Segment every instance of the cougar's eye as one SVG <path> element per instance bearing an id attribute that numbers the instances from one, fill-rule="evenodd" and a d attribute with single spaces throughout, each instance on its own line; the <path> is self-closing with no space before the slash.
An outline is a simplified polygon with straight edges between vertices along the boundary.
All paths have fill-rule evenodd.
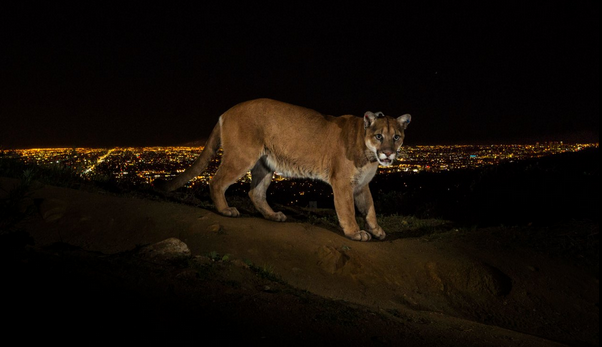
<path id="1" fill-rule="evenodd" d="M 397 141 L 402 137 L 400 135 L 394 135 L 393 139 L 395 140 L 393 141 Z"/>
<path id="2" fill-rule="evenodd" d="M 381 134 L 376 134 L 375 137 L 378 141 L 382 141 L 383 139 L 383 135 Z"/>

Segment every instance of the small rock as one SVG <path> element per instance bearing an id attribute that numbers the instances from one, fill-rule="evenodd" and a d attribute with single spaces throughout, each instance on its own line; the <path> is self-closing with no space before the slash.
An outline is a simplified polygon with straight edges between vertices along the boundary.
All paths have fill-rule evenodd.
<path id="1" fill-rule="evenodd" d="M 188 259 L 191 255 L 191 251 L 185 243 L 176 238 L 170 238 L 140 249 L 137 255 L 152 261 L 176 261 Z"/>
<path id="2" fill-rule="evenodd" d="M 270 293 L 276 293 L 277 291 L 277 290 L 267 285 L 266 284 L 263 288 L 263 292 Z"/>
<path id="3" fill-rule="evenodd" d="M 212 232 L 220 232 L 222 229 L 221 225 L 217 223 L 215 224 L 213 224 L 208 227 L 208 230 Z"/>
<path id="4" fill-rule="evenodd" d="M 57 199 L 44 199 L 39 206 L 39 210 L 41 214 L 43 219 L 47 222 L 54 222 L 62 218 L 66 212 L 67 208 L 67 204 L 65 201 Z"/>
<path id="5" fill-rule="evenodd" d="M 249 264 L 245 263 L 243 260 L 237 259 L 233 259 L 231 262 L 231 264 L 235 265 L 235 266 L 243 268 L 248 269 L 250 268 Z"/>

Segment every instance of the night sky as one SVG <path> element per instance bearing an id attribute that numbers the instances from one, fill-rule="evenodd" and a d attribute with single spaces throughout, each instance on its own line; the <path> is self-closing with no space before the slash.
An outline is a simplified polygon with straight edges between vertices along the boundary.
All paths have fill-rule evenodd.
<path id="1" fill-rule="evenodd" d="M 221 113 L 239 102 L 264 96 L 314 109 L 326 114 L 361 116 L 367 109 L 395 116 L 410 112 L 414 118 L 405 138 L 406 145 L 528 143 L 539 141 L 599 142 L 599 10 L 597 1 L 549 2 L 474 2 L 464 7 L 453 1 L 446 5 L 387 5 L 295 5 L 288 2 L 280 7 L 269 7 L 256 2 L 233 6 L 201 1 L 191 7 L 171 2 L 169 6 L 85 1 L 84 5 L 71 1 L 62 6 L 49 2 L 0 4 L 0 149 L 61 146 L 82 147 L 178 145 L 199 141 L 208 135 Z"/>

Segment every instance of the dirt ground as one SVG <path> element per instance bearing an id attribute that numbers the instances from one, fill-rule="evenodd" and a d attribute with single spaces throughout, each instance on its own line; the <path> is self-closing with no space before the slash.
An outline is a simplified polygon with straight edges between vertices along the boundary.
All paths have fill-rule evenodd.
<path id="1" fill-rule="evenodd" d="M 384 241 L 354 242 L 345 238 L 342 232 L 300 222 L 276 223 L 257 218 L 227 218 L 200 208 L 169 202 L 39 185 L 23 203 L 35 207 L 35 212 L 17 224 L 11 233 L 3 236 L 3 313 L 9 322 L 3 326 L 4 338 L 23 341 L 74 344 L 144 342 L 179 345 L 197 345 L 210 342 L 239 342 L 273 345 L 345 344 L 423 346 L 520 346 L 599 345 L 599 277 L 597 271 L 561 257 L 551 256 L 504 237 L 504 228 L 453 230 L 435 237 L 390 237 Z M 148 255 L 164 239 L 182 247 L 163 259 Z M 8 193 L 19 181 L 1 178 L 2 195 Z"/>

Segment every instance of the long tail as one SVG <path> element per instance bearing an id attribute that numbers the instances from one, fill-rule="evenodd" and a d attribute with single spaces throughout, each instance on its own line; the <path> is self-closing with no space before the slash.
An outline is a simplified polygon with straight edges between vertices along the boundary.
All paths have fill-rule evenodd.
<path id="1" fill-rule="evenodd" d="M 191 166 L 188 168 L 181 174 L 169 181 L 161 180 L 160 179 L 153 181 L 153 186 L 158 189 L 164 191 L 172 191 L 183 186 L 184 185 L 193 178 L 199 175 L 207 169 L 209 163 L 216 153 L 219 148 L 221 139 L 221 130 L 218 122 L 214 128 L 207 142 L 203 151 Z"/>

